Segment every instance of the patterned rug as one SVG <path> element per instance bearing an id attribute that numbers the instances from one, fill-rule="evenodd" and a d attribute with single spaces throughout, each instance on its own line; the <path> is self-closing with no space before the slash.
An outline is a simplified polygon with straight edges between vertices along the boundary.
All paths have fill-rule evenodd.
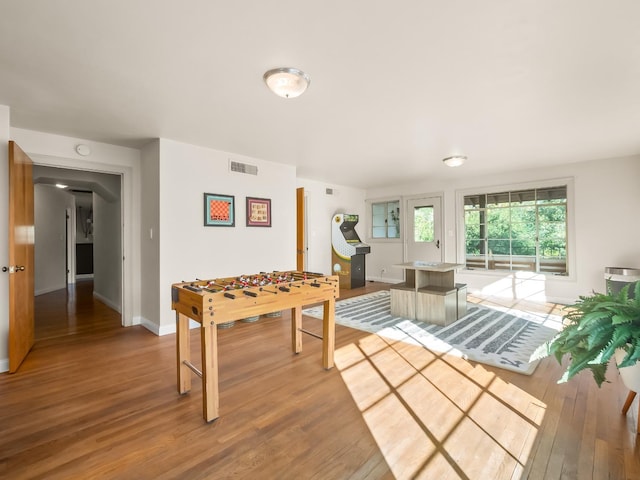
<path id="1" fill-rule="evenodd" d="M 380 335 L 384 337 L 417 345 L 421 345 L 432 351 L 450 354 L 470 360 L 529 375 L 533 373 L 539 361 L 529 362 L 530 355 L 538 346 L 551 338 L 561 327 L 561 317 L 513 310 L 499 310 L 469 303 L 467 315 L 447 326 L 434 325 L 414 320 L 392 316 L 390 312 L 390 291 L 381 291 L 336 302 L 336 324 Z M 321 319 L 323 314 L 323 306 L 318 306 L 303 310 L 303 314 Z"/>

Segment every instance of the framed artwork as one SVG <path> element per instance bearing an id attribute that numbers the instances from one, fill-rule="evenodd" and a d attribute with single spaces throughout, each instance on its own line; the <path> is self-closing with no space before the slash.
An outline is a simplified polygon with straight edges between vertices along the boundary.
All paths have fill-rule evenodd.
<path id="1" fill-rule="evenodd" d="M 270 199 L 246 197 L 246 226 L 271 227 L 271 201 Z"/>
<path id="2" fill-rule="evenodd" d="M 204 226 L 235 226 L 235 201 L 234 196 L 230 195 L 215 194 L 209 193 L 204 193 Z"/>

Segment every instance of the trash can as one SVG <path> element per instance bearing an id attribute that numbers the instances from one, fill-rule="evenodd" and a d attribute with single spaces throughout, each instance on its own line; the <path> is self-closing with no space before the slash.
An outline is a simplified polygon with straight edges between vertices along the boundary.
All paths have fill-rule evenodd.
<path id="1" fill-rule="evenodd" d="M 640 269 L 624 267 L 605 267 L 606 292 L 614 294 L 619 293 L 625 286 L 640 281 Z M 634 298 L 634 285 L 630 285 L 628 294 L 630 298 Z"/>

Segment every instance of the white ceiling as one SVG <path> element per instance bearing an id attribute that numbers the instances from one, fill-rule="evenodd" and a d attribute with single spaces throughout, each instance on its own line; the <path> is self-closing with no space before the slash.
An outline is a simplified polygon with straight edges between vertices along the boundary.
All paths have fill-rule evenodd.
<path id="1" fill-rule="evenodd" d="M 587 160 L 640 154 L 640 1 L 636 0 L 327 0 L 323 1 L 113 0 L 0 0 L 0 103 L 10 107 L 12 126 L 137 147 L 152 138 L 161 137 L 297 166 L 299 177 L 364 188 L 425 178 L 447 178 Z M 262 81 L 264 71 L 279 66 L 297 67 L 311 75 L 311 85 L 302 97 L 287 100 L 270 93 Z M 464 167 L 449 169 L 440 160 L 455 153 L 470 157 Z"/>

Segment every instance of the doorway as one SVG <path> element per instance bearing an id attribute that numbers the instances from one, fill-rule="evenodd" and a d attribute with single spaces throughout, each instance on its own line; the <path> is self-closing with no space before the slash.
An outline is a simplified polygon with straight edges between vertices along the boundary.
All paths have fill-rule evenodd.
<path id="1" fill-rule="evenodd" d="M 406 234 L 406 261 L 443 262 L 442 229 L 442 213 L 441 209 L 442 201 L 441 196 L 428 196 L 430 197 L 411 198 L 406 200 L 405 216 Z"/>
<path id="2" fill-rule="evenodd" d="M 83 286 L 83 292 L 90 286 L 93 297 L 119 313 L 123 311 L 123 288 L 122 176 L 115 174 L 93 172 L 40 165 L 34 165 L 33 174 L 35 197 L 34 205 L 35 215 L 35 245 L 36 297 L 58 291 L 74 292 L 77 282 L 89 282 Z M 74 313 L 73 302 L 76 296 L 69 296 L 69 317 Z M 36 312 L 35 323 L 37 332 L 40 319 Z"/>
<path id="3" fill-rule="evenodd" d="M 307 241 L 307 198 L 303 187 L 296 188 L 296 269 L 299 271 L 305 271 L 307 267 L 308 248 Z"/>

